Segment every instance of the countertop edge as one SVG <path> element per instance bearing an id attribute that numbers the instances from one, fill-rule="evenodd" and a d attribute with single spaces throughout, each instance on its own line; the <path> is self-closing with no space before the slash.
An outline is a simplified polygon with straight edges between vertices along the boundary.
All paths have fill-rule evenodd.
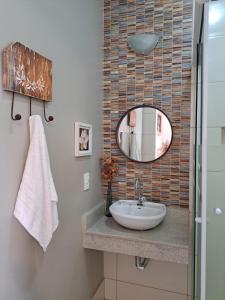
<path id="1" fill-rule="evenodd" d="M 108 252 L 117 253 L 134 256 L 139 256 L 164 261 L 179 263 L 184 264 L 188 264 L 188 256 L 189 252 L 188 247 L 184 248 L 170 245 L 163 244 L 159 242 L 148 242 L 137 240 L 138 241 L 123 238 L 119 237 L 115 237 L 99 235 L 91 233 L 85 233 L 83 237 L 83 247 L 85 248 Z"/>
<path id="2" fill-rule="evenodd" d="M 189 246 L 187 245 L 182 245 L 180 244 L 178 245 L 171 243 L 160 241 L 154 240 L 150 240 L 146 241 L 141 238 L 133 237 L 135 238 L 122 236 L 121 237 L 117 236 L 113 234 L 112 233 L 109 237 L 109 234 L 106 234 L 92 231 L 87 229 L 86 232 L 86 234 L 93 235 L 100 237 L 112 238 L 124 240 L 133 241 L 143 243 L 149 243 L 157 245 L 163 245 L 168 247 L 172 247 L 182 249 L 189 249 Z"/>

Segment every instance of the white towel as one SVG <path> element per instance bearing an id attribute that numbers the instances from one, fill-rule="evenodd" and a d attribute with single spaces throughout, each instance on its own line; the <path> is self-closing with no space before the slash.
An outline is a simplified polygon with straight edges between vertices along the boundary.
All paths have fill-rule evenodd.
<path id="1" fill-rule="evenodd" d="M 45 135 L 41 117 L 38 115 L 32 115 L 29 120 L 30 130 L 30 144 L 22 180 L 18 194 L 14 212 L 14 215 L 25 228 L 39 243 L 45 252 L 51 240 L 53 232 L 55 231 L 58 225 L 58 216 L 57 205 L 58 199 L 53 180 L 50 167 L 49 157 Z"/>
<path id="2" fill-rule="evenodd" d="M 121 137 L 121 147 L 124 153 L 128 156 L 129 156 L 130 146 L 129 142 L 130 136 L 129 138 L 130 134 L 131 133 L 126 132 L 122 132 L 120 133 Z"/>
<path id="3" fill-rule="evenodd" d="M 137 135 L 134 133 L 132 134 L 130 134 L 130 157 L 135 160 L 141 161 L 142 160 L 141 155 L 141 151 L 139 147 L 137 139 Z"/>

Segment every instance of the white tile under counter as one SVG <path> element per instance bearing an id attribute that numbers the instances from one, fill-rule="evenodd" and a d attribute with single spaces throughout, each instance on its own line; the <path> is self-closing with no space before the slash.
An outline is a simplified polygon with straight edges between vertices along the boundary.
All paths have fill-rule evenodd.
<path id="1" fill-rule="evenodd" d="M 135 231 L 124 228 L 115 222 L 113 218 L 108 218 L 103 215 L 103 206 L 100 205 L 83 216 L 83 247 L 85 248 L 108 252 L 124 254 L 134 256 L 138 256 L 150 258 L 158 260 L 186 264 L 188 264 L 188 210 L 183 208 L 173 207 L 167 207 L 167 214 L 165 219 L 162 224 L 152 230 L 142 231 Z"/>

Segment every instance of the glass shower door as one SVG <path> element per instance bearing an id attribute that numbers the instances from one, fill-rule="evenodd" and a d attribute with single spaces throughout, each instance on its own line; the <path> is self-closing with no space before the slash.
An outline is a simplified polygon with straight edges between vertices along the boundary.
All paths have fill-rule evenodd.
<path id="1" fill-rule="evenodd" d="M 211 1 L 205 4 L 204 15 L 202 46 L 199 47 L 198 56 L 198 79 L 196 87 L 197 96 L 196 117 L 195 185 L 195 258 L 195 291 L 193 299 L 198 300 L 225 300 L 225 0 Z"/>

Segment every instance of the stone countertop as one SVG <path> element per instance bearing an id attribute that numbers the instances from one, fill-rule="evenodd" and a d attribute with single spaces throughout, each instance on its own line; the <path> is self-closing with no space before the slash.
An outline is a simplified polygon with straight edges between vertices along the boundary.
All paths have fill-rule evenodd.
<path id="1" fill-rule="evenodd" d="M 138 231 L 126 229 L 115 222 L 113 218 L 108 218 L 103 215 L 103 208 L 99 206 L 83 216 L 83 246 L 86 248 L 117 253 L 125 254 L 134 256 L 138 256 L 179 263 L 188 264 L 188 250 L 189 246 L 188 235 L 188 210 L 183 208 L 173 207 L 167 207 L 167 214 L 163 222 L 158 226 L 150 230 L 144 231 Z"/>

